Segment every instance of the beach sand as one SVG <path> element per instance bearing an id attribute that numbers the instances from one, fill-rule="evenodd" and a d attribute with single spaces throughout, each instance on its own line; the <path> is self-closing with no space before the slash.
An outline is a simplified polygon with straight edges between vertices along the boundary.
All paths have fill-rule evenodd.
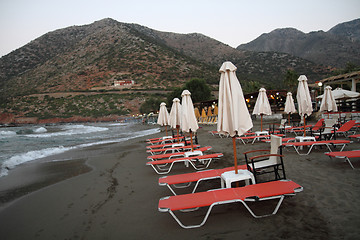
<path id="1" fill-rule="evenodd" d="M 71 151 L 18 167 L 0 181 L 1 206 L 0 211 L 0 239 L 178 239 L 353 239 L 360 239 L 360 185 L 359 176 L 360 162 L 357 158 L 353 162 L 355 170 L 339 159 L 330 159 L 322 153 L 326 150 L 315 150 L 308 156 L 298 156 L 293 149 L 283 151 L 287 177 L 305 188 L 302 192 L 293 197 L 285 199 L 276 215 L 259 219 L 253 218 L 241 203 L 218 206 L 214 208 L 207 222 L 203 227 L 195 229 L 182 229 L 168 213 L 158 212 L 158 202 L 161 197 L 172 195 L 166 187 L 158 186 L 158 176 L 150 166 L 145 165 L 147 156 L 145 139 L 164 135 L 164 131 L 154 135 L 134 139 L 121 143 L 103 145 L 80 150 Z M 199 145 L 213 147 L 212 152 L 222 152 L 225 156 L 211 164 L 209 168 L 222 168 L 233 164 L 233 152 L 231 138 L 221 139 L 208 133 L 209 130 L 215 130 L 216 126 L 205 126 L 198 130 Z M 244 164 L 243 151 L 269 148 L 269 144 L 261 143 L 243 145 L 237 142 L 237 149 L 239 164 Z M 269 211 L 275 204 L 271 201 L 251 204 L 255 211 Z M 199 222 L 204 215 L 204 211 L 188 213 L 185 220 Z M 179 164 L 170 174 L 194 171 Z M 359 143 L 353 143 L 344 150 L 359 149 Z M 62 159 L 66 161 L 48 162 Z M 210 184 L 216 186 L 218 182 Z"/>

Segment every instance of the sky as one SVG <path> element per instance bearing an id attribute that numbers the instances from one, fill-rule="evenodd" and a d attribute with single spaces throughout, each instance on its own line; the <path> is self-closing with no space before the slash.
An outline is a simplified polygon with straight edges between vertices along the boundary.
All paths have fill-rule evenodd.
<path id="1" fill-rule="evenodd" d="M 135 23 L 160 31 L 180 33 L 200 33 L 234 47 L 254 40 L 263 33 L 267 33 L 278 28 L 292 27 L 306 33 L 321 30 L 326 31 L 338 24 L 360 18 L 360 0 L 303 0 L 299 1 L 289 0 L 253 0 L 249 1 L 241 0 L 144 0 L 63 0 L 59 1 L 43 0 L 0 0 L 0 57 L 11 52 L 48 32 L 71 26 L 89 24 L 105 18 L 111 18 L 120 22 Z"/>

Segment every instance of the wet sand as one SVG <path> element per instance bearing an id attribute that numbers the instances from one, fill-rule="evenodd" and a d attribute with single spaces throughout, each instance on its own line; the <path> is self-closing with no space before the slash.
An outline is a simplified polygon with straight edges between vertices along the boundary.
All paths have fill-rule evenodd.
<path id="1" fill-rule="evenodd" d="M 182 229 L 169 214 L 159 212 L 157 208 L 159 198 L 172 194 L 167 188 L 158 186 L 158 176 L 151 167 L 145 165 L 147 156 L 145 139 L 165 135 L 164 132 L 154 135 L 130 140 L 124 143 L 108 144 L 85 149 L 72 151 L 45 159 L 36 163 L 30 163 L 10 172 L 9 176 L 0 180 L 1 207 L 0 212 L 0 235 L 2 239 L 180 239 L 230 239 L 234 238 L 249 239 L 360 239 L 360 184 L 359 178 L 360 161 L 356 159 L 352 161 L 356 169 L 352 170 L 349 164 L 337 159 L 330 159 L 324 155 L 325 149 L 315 150 L 308 156 L 300 156 L 292 149 L 283 151 L 287 177 L 304 187 L 304 191 L 291 198 L 286 198 L 275 216 L 259 219 L 253 218 L 241 204 L 224 205 L 214 208 L 207 222 L 203 227 L 195 229 Z M 213 146 L 212 152 L 221 152 L 225 155 L 219 160 L 211 164 L 210 168 L 222 168 L 233 164 L 233 152 L 231 139 L 212 136 L 207 132 L 217 127 L 204 125 L 198 132 L 199 143 L 203 146 Z M 254 149 L 268 149 L 270 144 L 260 143 L 243 145 L 237 142 L 237 149 L 239 164 L 245 164 L 242 152 Z M 272 201 L 253 204 L 255 211 L 265 211 L 274 205 Z M 204 211 L 188 213 L 187 221 L 201 221 Z M 194 171 L 179 165 L 170 174 Z M 359 143 L 353 143 L 344 150 L 359 149 Z M 49 162 L 49 160 L 64 160 L 68 161 Z"/>

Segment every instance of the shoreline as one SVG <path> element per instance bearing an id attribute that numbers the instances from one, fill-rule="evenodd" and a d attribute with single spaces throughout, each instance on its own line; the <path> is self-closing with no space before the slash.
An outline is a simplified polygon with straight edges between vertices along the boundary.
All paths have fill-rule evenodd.
<path id="1" fill-rule="evenodd" d="M 125 142 L 96 146 L 84 149 L 70 151 L 51 158 L 73 158 L 79 164 L 85 164 L 91 167 L 90 171 L 54 183 L 25 195 L 0 208 L 0 221 L 7 223 L 0 225 L 0 235 L 8 239 L 115 239 L 164 238 L 182 239 L 186 238 L 207 239 L 225 239 L 239 237 L 246 239 L 342 239 L 357 239 L 360 235 L 359 225 L 360 207 L 360 183 L 357 181 L 360 167 L 359 160 L 354 160 L 353 164 L 357 169 L 353 170 L 339 159 L 330 159 L 324 155 L 322 150 L 315 151 L 308 156 L 299 156 L 292 150 L 285 150 L 285 166 L 287 177 L 304 187 L 304 191 L 291 198 L 286 198 L 275 216 L 259 219 L 253 218 L 241 204 L 224 205 L 213 210 L 206 224 L 198 229 L 186 230 L 179 227 L 169 214 L 161 213 L 157 210 L 158 199 L 172 194 L 167 188 L 158 186 L 157 182 L 159 177 L 146 163 L 145 139 L 165 135 L 163 131 L 155 134 L 129 140 Z M 216 126 L 203 126 L 198 131 L 199 144 L 213 147 L 212 152 L 221 152 L 225 155 L 219 160 L 211 164 L 209 168 L 219 168 L 233 165 L 233 157 L 231 139 L 212 136 L 206 131 L 215 130 Z M 264 149 L 269 145 L 261 143 L 243 145 L 237 142 L 237 152 L 239 164 L 244 164 L 243 152 L 254 149 Z M 194 171 L 178 166 L 170 174 Z M 269 203 L 256 203 L 255 210 L 266 210 Z M 353 143 L 344 150 L 358 149 L 360 143 Z M 195 220 L 203 216 L 201 210 L 199 213 L 193 212 Z M 61 170 L 62 161 L 52 168 Z"/>

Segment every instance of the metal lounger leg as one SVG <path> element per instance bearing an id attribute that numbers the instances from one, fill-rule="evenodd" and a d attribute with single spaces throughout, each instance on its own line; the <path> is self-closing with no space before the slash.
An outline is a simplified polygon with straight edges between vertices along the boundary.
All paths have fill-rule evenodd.
<path id="1" fill-rule="evenodd" d="M 355 169 L 352 164 L 349 158 L 347 157 L 345 158 L 348 163 L 349 163 L 353 170 L 354 169 Z"/>

